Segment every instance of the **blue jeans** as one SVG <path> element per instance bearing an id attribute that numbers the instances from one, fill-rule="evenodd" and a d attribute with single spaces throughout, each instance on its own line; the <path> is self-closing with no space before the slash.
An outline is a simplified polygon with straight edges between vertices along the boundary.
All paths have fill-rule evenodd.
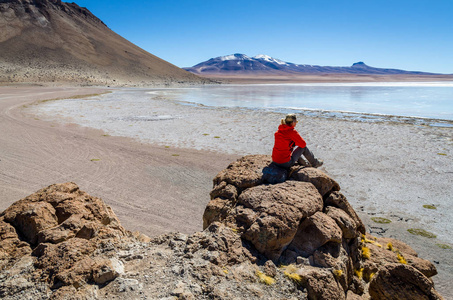
<path id="1" fill-rule="evenodd" d="M 298 147 L 292 152 L 291 159 L 291 160 L 285 163 L 279 164 L 274 162 L 274 164 L 280 167 L 287 169 L 291 167 L 300 159 L 302 159 L 301 156 L 304 155 L 304 156 L 312 166 L 317 164 L 318 162 L 313 153 L 306 147 L 304 148 Z"/>

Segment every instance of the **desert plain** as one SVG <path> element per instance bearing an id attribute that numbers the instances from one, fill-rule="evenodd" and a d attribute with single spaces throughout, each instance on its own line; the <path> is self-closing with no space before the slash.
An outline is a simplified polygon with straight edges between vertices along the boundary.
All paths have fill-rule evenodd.
<path id="1" fill-rule="evenodd" d="M 130 126 L 120 126 L 116 123 L 101 122 L 93 116 L 101 116 L 106 107 L 90 103 L 100 99 L 111 99 L 129 90 L 120 88 L 16 85 L 0 87 L 0 207 L 2 211 L 16 201 L 50 184 L 71 181 L 77 183 L 84 191 L 101 198 L 112 207 L 125 228 L 152 236 L 167 232 L 193 233 L 202 229 L 202 215 L 209 198 L 213 177 L 231 162 L 246 154 L 271 154 L 273 135 L 283 114 L 243 109 L 205 107 L 175 102 L 143 92 L 155 116 L 175 116 L 155 121 L 143 120 L 131 120 Z M 339 119 L 304 116 L 297 128 L 310 147 L 325 163 L 322 169 L 340 183 L 342 190 L 366 225 L 367 231 L 374 235 L 400 239 L 414 248 L 420 256 L 435 263 L 439 273 L 434 279 L 438 291 L 447 299 L 453 295 L 453 256 L 450 219 L 453 214 L 450 205 L 453 192 L 453 136 L 451 127 L 437 127 L 390 122 L 370 123 Z M 410 234 L 407 229 L 424 229 L 437 235 L 433 238 Z M 135 136 L 128 135 L 128 127 L 141 127 L 142 134 Z M 125 113 L 131 107 L 121 107 L 121 102 L 115 102 L 116 106 Z M 381 223 L 374 220 L 387 220 L 391 223 Z"/>

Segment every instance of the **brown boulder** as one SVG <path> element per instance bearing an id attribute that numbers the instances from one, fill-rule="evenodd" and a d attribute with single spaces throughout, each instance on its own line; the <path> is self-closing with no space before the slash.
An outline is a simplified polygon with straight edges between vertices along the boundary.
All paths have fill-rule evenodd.
<path id="1" fill-rule="evenodd" d="M 0 216 L 0 270 L 2 270 L 19 258 L 32 252 L 32 250 L 29 244 L 25 242 L 20 240 L 18 236 L 14 227 L 10 224 L 3 221 Z"/>
<path id="2" fill-rule="evenodd" d="M 290 207 L 294 207 L 299 219 L 301 218 L 305 218 L 312 215 L 316 212 L 322 210 L 323 204 L 322 199 L 317 191 L 311 183 L 292 181 L 287 181 L 283 183 L 272 185 L 263 185 L 247 189 L 238 197 L 238 204 L 239 204 L 258 212 L 265 212 L 270 215 L 281 215 L 285 212 L 280 210 Z"/>
<path id="3" fill-rule="evenodd" d="M 303 182 L 288 181 L 283 183 L 274 185 L 263 185 L 247 189 L 238 197 L 238 204 L 251 209 L 258 214 L 257 218 L 251 226 L 246 231 L 243 237 L 252 242 L 258 251 L 265 254 L 269 258 L 275 260 L 279 258 L 281 253 L 284 249 L 293 239 L 301 220 L 309 216 L 322 209 L 322 199 L 312 184 Z"/>
<path id="4" fill-rule="evenodd" d="M 211 262 L 219 266 L 223 266 L 235 264 L 247 261 L 257 261 L 246 247 L 243 247 L 243 243 L 238 233 L 219 222 L 213 222 L 207 229 L 202 232 L 198 232 L 189 237 L 185 243 L 182 244 L 187 257 L 196 252 L 206 250 L 211 253 L 215 252 L 217 254 L 210 257 Z"/>
<path id="5" fill-rule="evenodd" d="M 372 299 L 390 299 L 413 300 L 428 299 L 432 300 L 443 299 L 434 289 L 434 284 L 424 275 L 413 267 L 402 264 L 388 264 L 388 265 L 381 267 L 378 272 L 371 281 L 369 287 L 369 293 Z"/>
<path id="6" fill-rule="evenodd" d="M 340 190 L 340 187 L 338 183 L 320 170 L 315 168 L 304 168 L 300 169 L 292 174 L 292 177 L 299 181 L 308 182 L 312 183 L 318 190 L 321 195 L 323 196 L 331 192 Z"/>
<path id="7" fill-rule="evenodd" d="M 107 239 L 111 242 L 123 240 L 128 235 L 111 209 L 101 199 L 89 196 L 87 193 L 80 191 L 78 186 L 73 183 L 51 185 L 13 204 L 0 215 L 0 258 L 2 267 L 12 263 L 23 256 L 31 254 L 38 257 L 35 267 L 40 279 L 48 282 L 56 288 L 67 285 L 80 286 L 95 279 L 98 283 L 114 277 L 116 273 L 107 271 L 93 279 L 94 270 L 111 270 L 112 268 L 102 263 L 103 259 L 94 255 L 103 239 Z"/>
<path id="8" fill-rule="evenodd" d="M 58 219 L 54 207 L 48 202 L 33 202 L 28 199 L 25 199 L 17 202 L 4 211 L 3 216 L 4 221 L 14 226 L 18 234 L 24 237 L 26 241 L 33 245 L 37 243 L 37 236 L 40 231 L 57 226 L 58 224 Z"/>
<path id="9" fill-rule="evenodd" d="M 313 254 L 315 250 L 329 242 L 338 243 L 342 243 L 342 232 L 334 220 L 322 212 L 318 212 L 303 221 L 299 227 L 296 235 L 289 248 L 302 256 L 307 257 Z"/>
<path id="10" fill-rule="evenodd" d="M 339 300 L 345 299 L 345 292 L 340 284 L 336 280 L 334 276 L 330 270 L 319 268 L 309 267 L 298 269 L 297 274 L 301 276 L 302 280 L 302 285 L 307 289 L 308 299 L 313 300 L 330 300 L 334 299 Z"/>
<path id="11" fill-rule="evenodd" d="M 360 233 L 365 234 L 365 227 L 363 223 L 353 208 L 342 193 L 338 191 L 334 191 L 329 195 L 325 201 L 325 206 L 331 206 L 339 208 L 346 212 L 354 221 L 357 226 L 357 229 Z"/>
<path id="12" fill-rule="evenodd" d="M 365 235 L 365 226 L 340 190 L 339 184 L 322 171 L 312 168 L 293 167 L 289 172 L 290 179 L 282 183 L 265 184 L 262 169 L 270 160 L 270 156 L 245 156 L 232 164 L 214 179 L 214 188 L 203 218 L 205 227 L 220 222 L 246 242 L 242 245 L 252 253 L 256 250 L 272 261 L 287 264 L 311 264 L 305 270 L 297 272 L 303 279 L 299 282 L 306 288 L 309 299 L 346 299 L 346 293 L 351 300 L 362 295 L 366 298 L 370 281 L 380 269 L 388 265 L 396 264 L 412 268 L 424 276 L 436 275 L 436 269 L 430 262 L 417 257 L 415 251 L 402 242 L 391 239 L 376 239 Z M 294 280 L 300 280 L 293 274 L 285 274 Z M 275 274 L 263 267 L 268 274 Z M 389 242 L 394 246 L 386 249 Z M 232 249 L 240 249 L 239 245 Z"/>
<path id="13" fill-rule="evenodd" d="M 205 209 L 203 216 L 203 229 L 205 229 L 212 223 L 216 221 L 223 221 L 227 216 L 233 207 L 234 203 L 227 199 L 215 198 L 209 202 Z"/>
<path id="14" fill-rule="evenodd" d="M 363 246 L 367 247 L 370 252 L 369 258 L 364 260 L 364 268 L 366 273 L 373 273 L 379 266 L 397 263 L 410 265 L 415 268 L 426 276 L 429 277 L 433 276 L 437 274 L 437 270 L 433 263 L 427 260 L 418 257 L 416 252 L 409 246 L 401 241 L 387 238 L 374 238 L 370 235 L 366 235 L 366 239 L 362 239 Z"/>
<path id="15" fill-rule="evenodd" d="M 223 170 L 215 177 L 213 181 L 215 186 L 219 184 L 223 181 L 229 184 L 233 185 L 240 190 L 244 190 L 244 189 L 259 185 L 263 183 L 263 169 L 269 165 L 273 161 L 269 155 L 249 155 L 243 157 L 235 162 L 230 164 L 227 168 Z"/>
<path id="16" fill-rule="evenodd" d="M 360 236 L 360 234 L 358 231 L 358 227 L 354 220 L 344 211 L 341 209 L 335 207 L 329 206 L 327 206 L 325 210 L 326 215 L 332 218 L 337 224 L 341 229 L 343 234 L 343 237 L 347 239 L 356 238 Z"/>

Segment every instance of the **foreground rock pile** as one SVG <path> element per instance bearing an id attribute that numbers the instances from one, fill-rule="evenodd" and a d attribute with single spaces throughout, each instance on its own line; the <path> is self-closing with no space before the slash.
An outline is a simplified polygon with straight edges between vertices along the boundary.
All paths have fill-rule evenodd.
<path id="1" fill-rule="evenodd" d="M 171 233 L 151 239 L 139 233 L 132 233 L 124 229 L 110 208 L 99 199 L 82 192 L 74 183 L 51 185 L 15 203 L 0 215 L 0 298 L 11 299 L 212 299 L 441 299 L 429 278 L 437 273 L 433 264 L 420 258 L 408 245 L 393 239 L 378 239 L 366 234 L 364 225 L 341 192 L 338 184 L 321 171 L 313 168 L 295 167 L 287 173 L 283 170 L 273 169 L 269 155 L 245 156 L 215 176 L 211 199 L 203 215 L 204 230 L 190 235 Z M 280 183 L 270 184 L 265 182 L 269 167 L 272 174 L 279 173 Z"/>

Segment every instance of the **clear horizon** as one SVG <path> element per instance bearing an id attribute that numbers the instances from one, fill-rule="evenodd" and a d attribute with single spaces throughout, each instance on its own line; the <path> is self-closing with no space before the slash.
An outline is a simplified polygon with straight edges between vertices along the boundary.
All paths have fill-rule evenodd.
<path id="1" fill-rule="evenodd" d="M 227 3 L 216 1 L 184 0 L 162 1 L 75 0 L 78 5 L 87 8 L 112 30 L 150 53 L 179 67 L 189 67 L 214 57 L 240 53 L 252 56 L 263 54 L 291 63 L 327 66 L 350 66 L 354 63 L 361 61 L 373 67 L 448 74 L 453 74 L 453 17 L 453 1 L 447 0 L 431 1 L 409 0 L 371 2 L 354 0 L 346 1 L 306 1 L 302 0 L 276 1 L 234 1 Z"/>

